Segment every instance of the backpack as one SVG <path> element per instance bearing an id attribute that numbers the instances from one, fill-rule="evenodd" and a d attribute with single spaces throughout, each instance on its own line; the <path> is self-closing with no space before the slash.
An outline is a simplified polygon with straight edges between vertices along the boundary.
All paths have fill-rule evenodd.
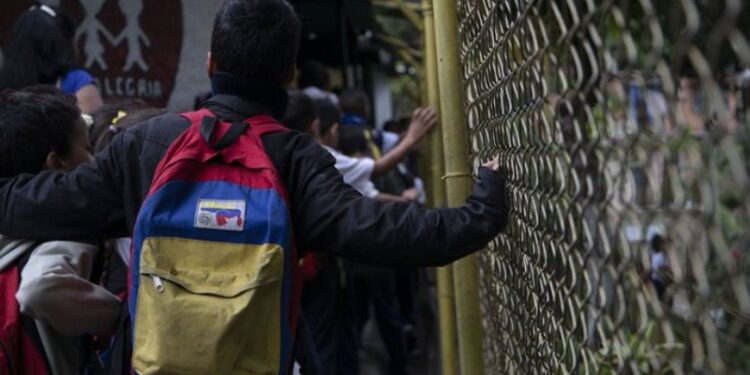
<path id="1" fill-rule="evenodd" d="M 15 296 L 20 284 L 20 272 L 37 244 L 33 244 L 30 248 L 26 249 L 23 256 L 12 264 L 0 271 L 0 375 L 45 375 L 51 373 L 33 319 L 21 314 L 19 306 Z"/>
<path id="2" fill-rule="evenodd" d="M 64 370 L 53 367 L 57 364 L 43 343 L 43 333 L 35 319 L 21 313 L 16 297 L 20 284 L 22 271 L 28 262 L 32 253 L 40 243 L 33 243 L 14 261 L 0 272 L 0 375 L 45 375 Z M 129 373 L 128 365 L 125 361 L 129 347 L 129 329 L 125 329 L 127 314 L 123 307 L 116 334 L 111 338 L 111 342 L 105 356 L 100 356 L 95 347 L 93 337 L 86 335 L 77 336 L 75 344 L 81 367 L 77 373 L 93 375 L 105 374 L 118 375 Z M 104 256 L 96 256 L 90 280 L 95 281 L 101 278 L 106 261 Z M 100 283 L 114 293 L 113 287 L 119 289 L 116 285 L 107 285 Z M 53 328 L 45 327 L 50 330 L 49 334 L 53 332 Z M 53 345 L 62 344 L 54 341 Z M 67 351 L 61 355 L 69 355 Z"/>
<path id="3" fill-rule="evenodd" d="M 129 276 L 129 307 L 133 328 L 133 371 L 142 374 L 162 373 L 177 374 L 271 374 L 287 373 L 291 367 L 291 356 L 298 309 L 300 286 L 287 194 L 281 179 L 263 148 L 261 135 L 287 130 L 268 115 L 257 115 L 240 122 L 219 121 L 207 108 L 195 112 L 183 114 L 191 123 L 188 129 L 174 141 L 156 168 L 151 187 L 141 208 L 135 224 Z"/>

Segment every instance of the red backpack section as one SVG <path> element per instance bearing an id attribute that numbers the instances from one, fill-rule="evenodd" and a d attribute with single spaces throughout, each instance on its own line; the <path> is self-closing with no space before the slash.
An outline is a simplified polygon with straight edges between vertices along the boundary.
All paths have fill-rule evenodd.
<path id="1" fill-rule="evenodd" d="M 13 264 L 0 272 L 0 375 L 45 375 L 49 373 L 44 355 L 35 344 L 23 322 L 19 307 L 15 297 L 20 283 L 20 271 L 18 266 Z"/>

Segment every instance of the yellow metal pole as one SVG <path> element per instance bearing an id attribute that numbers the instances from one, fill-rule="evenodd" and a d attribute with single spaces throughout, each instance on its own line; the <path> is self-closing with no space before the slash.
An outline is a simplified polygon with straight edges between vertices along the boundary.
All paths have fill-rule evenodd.
<path id="1" fill-rule="evenodd" d="M 433 0 L 438 72 L 442 122 L 447 200 L 448 205 L 455 206 L 462 204 L 470 192 L 472 182 L 468 160 L 468 139 L 462 105 L 462 74 L 459 57 L 457 8 L 455 0 Z M 481 320 L 478 289 L 479 285 L 476 255 L 472 255 L 455 262 L 453 268 L 460 367 L 462 375 L 480 375 L 484 373 Z"/>
<path id="2" fill-rule="evenodd" d="M 441 366 L 442 375 L 456 375 L 456 353 L 455 349 L 456 337 L 456 322 L 454 306 L 454 295 L 453 274 L 451 266 L 438 267 L 436 271 L 437 280 Z M 422 0 L 424 21 L 424 55 L 427 104 L 439 113 L 440 101 L 438 84 L 437 61 L 434 28 L 435 30 L 431 0 Z M 431 189 L 431 203 L 434 208 L 445 204 L 445 184 L 442 178 L 444 173 L 443 162 L 443 151 L 441 123 L 439 122 L 430 135 L 429 144 L 430 165 L 429 182 Z"/>

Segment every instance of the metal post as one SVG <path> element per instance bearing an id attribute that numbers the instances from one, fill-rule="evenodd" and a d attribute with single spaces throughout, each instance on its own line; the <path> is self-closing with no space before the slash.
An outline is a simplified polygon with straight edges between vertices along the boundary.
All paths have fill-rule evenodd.
<path id="1" fill-rule="evenodd" d="M 437 267 L 437 298 L 438 298 L 441 369 L 443 375 L 456 375 L 456 353 L 455 349 L 456 335 L 454 300 L 453 274 L 451 266 Z M 426 92 L 427 104 L 439 113 L 440 106 L 435 39 L 435 30 L 431 0 L 422 0 L 424 23 L 424 52 Z M 445 204 L 445 184 L 442 178 L 444 173 L 443 162 L 443 150 L 441 124 L 440 121 L 430 135 L 429 142 L 430 171 L 429 178 L 432 207 L 438 207 Z"/>
<path id="2" fill-rule="evenodd" d="M 433 0 L 437 58 L 437 64 L 442 122 L 447 198 L 447 203 L 451 206 L 457 206 L 463 203 L 470 192 L 472 182 L 468 160 L 468 141 L 462 105 L 462 72 L 459 58 L 457 9 L 456 0 Z M 462 375 L 480 375 L 484 373 L 481 320 L 478 289 L 478 272 L 475 254 L 455 262 L 453 266 L 460 367 Z"/>

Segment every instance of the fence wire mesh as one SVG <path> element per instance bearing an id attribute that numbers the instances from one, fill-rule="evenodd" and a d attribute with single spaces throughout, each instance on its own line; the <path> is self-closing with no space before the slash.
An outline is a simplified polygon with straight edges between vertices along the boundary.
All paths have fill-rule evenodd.
<path id="1" fill-rule="evenodd" d="M 750 153 L 750 47 L 747 30 L 750 24 L 750 5 L 739 0 L 612 1 L 576 0 L 462 0 L 458 2 L 465 102 L 473 164 L 477 165 L 498 152 L 508 169 L 512 210 L 509 227 L 480 258 L 487 372 L 527 374 L 571 373 L 694 374 L 750 374 L 750 297 L 747 277 L 750 270 L 750 180 L 748 157 Z"/>

